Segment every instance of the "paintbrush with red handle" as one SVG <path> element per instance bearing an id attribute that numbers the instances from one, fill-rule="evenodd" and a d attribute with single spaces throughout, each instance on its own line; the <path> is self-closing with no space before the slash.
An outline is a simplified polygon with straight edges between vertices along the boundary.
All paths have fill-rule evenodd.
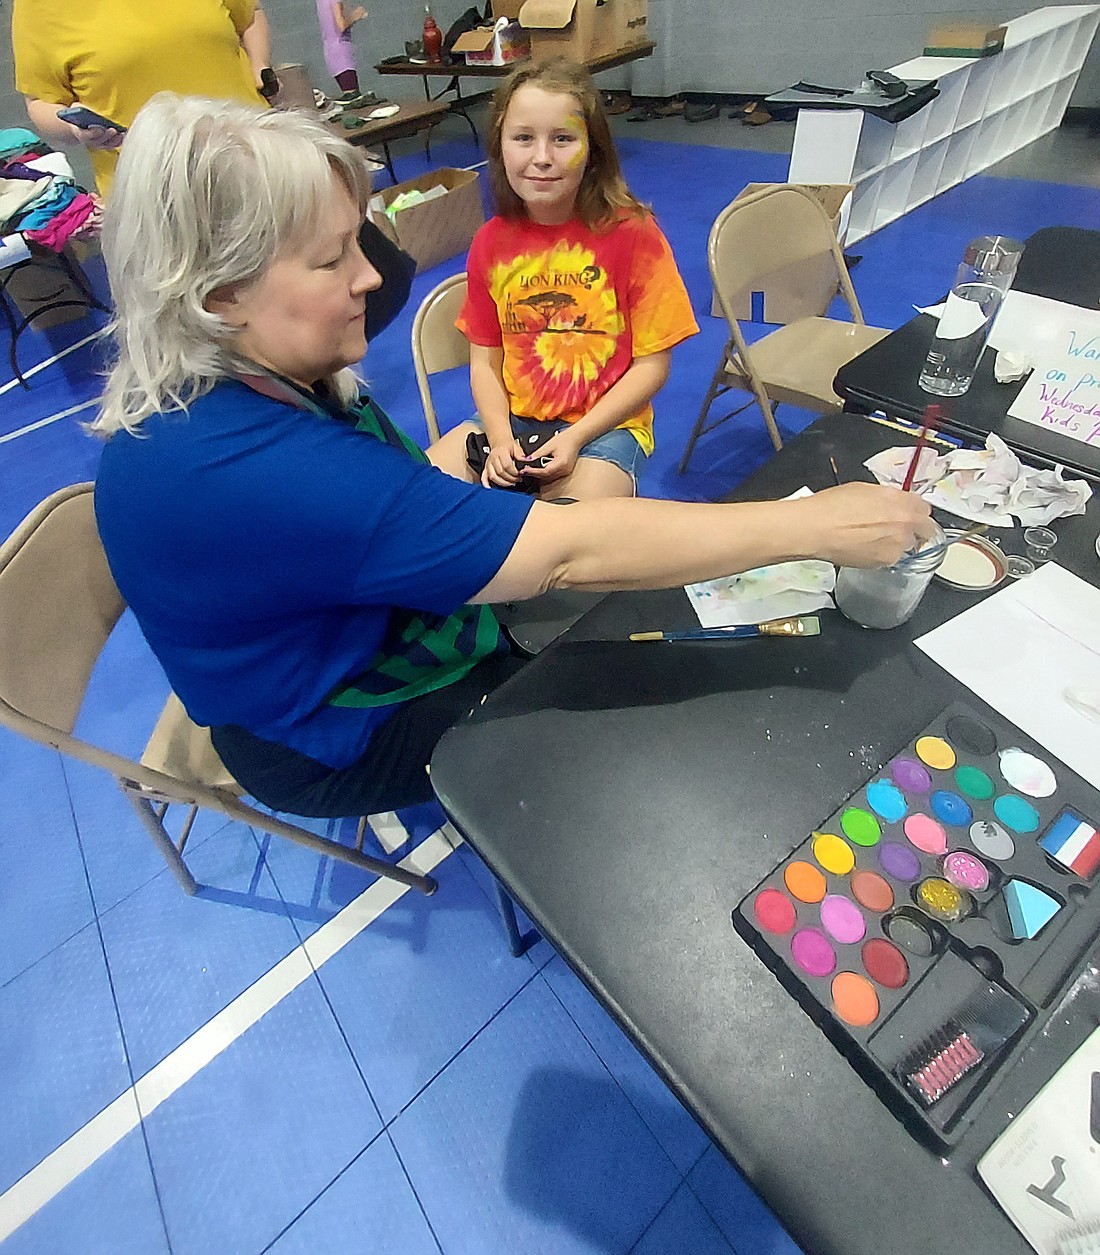
<path id="1" fill-rule="evenodd" d="M 922 417 L 922 426 L 908 467 L 902 485 L 902 491 L 910 491 L 920 458 L 921 452 L 926 445 L 930 434 L 936 429 L 936 424 L 943 416 L 943 409 L 941 405 L 933 402 L 928 404 Z"/>

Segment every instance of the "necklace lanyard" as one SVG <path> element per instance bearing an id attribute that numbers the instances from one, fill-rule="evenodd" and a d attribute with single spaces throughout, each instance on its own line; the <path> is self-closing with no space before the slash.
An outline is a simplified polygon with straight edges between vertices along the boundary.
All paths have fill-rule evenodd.
<path id="1" fill-rule="evenodd" d="M 417 461 L 426 461 L 426 457 L 420 447 L 397 428 L 387 416 L 366 396 L 347 408 L 326 392 L 320 394 L 304 388 L 285 377 L 256 364 L 250 364 L 256 373 L 242 373 L 235 376 L 239 382 L 257 392 L 274 400 L 307 410 L 315 416 L 353 424 L 356 429 L 371 435 L 387 446 L 410 455 Z"/>

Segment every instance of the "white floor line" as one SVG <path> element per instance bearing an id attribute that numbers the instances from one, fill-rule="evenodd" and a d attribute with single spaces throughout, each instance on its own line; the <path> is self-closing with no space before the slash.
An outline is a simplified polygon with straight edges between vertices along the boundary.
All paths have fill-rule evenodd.
<path id="1" fill-rule="evenodd" d="M 379 879 L 188 1038 L 182 1044 L 0 1196 L 0 1243 L 14 1232 L 179 1089 L 408 892 L 408 888 L 392 880 Z M 399 865 L 422 874 L 431 873 L 461 842 L 461 837 L 448 823 L 420 843 Z"/>
<path id="2" fill-rule="evenodd" d="M 100 398 L 96 397 L 46 418 L 41 419 L 9 433 L 0 436 L 0 445 L 9 442 L 56 422 L 99 405 Z"/>
<path id="3" fill-rule="evenodd" d="M 27 370 L 22 371 L 23 379 L 29 379 L 44 369 L 104 335 L 104 331 L 100 330 L 88 336 Z M 21 386 L 18 379 L 13 379 L 0 387 L 0 396 L 13 388 Z"/>

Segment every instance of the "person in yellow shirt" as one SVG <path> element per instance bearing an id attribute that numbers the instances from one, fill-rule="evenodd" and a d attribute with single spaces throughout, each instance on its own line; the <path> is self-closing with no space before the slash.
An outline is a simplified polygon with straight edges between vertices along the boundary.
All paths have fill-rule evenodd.
<path id="1" fill-rule="evenodd" d="M 12 19 L 16 88 L 24 94 L 32 129 L 49 143 L 65 147 L 80 144 L 88 148 L 100 193 L 108 192 L 123 137 L 119 129 L 75 126 L 57 117 L 59 111 L 77 103 L 126 129 L 144 103 L 159 90 L 263 105 L 257 86 L 261 70 L 270 64 L 270 39 L 266 19 L 257 0 L 100 0 L 94 5 L 70 0 L 15 0 Z"/>

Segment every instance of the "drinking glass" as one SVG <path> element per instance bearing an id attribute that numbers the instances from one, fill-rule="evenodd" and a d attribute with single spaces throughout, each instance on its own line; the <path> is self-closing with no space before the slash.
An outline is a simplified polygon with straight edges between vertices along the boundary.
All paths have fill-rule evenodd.
<path id="1" fill-rule="evenodd" d="M 932 536 L 925 541 L 919 550 L 906 555 L 891 567 L 870 569 L 842 567 L 838 570 L 834 594 L 837 607 L 847 618 L 867 628 L 889 629 L 906 622 L 914 613 L 933 575 L 943 561 L 946 553 L 946 537 L 937 524 Z"/>
<path id="2" fill-rule="evenodd" d="M 921 389 L 939 396 L 958 396 L 966 392 L 972 381 L 994 319 L 1011 284 L 1024 246 L 1017 240 L 1002 236 L 982 236 L 971 241 L 967 246 L 953 286 L 948 296 L 919 381 Z"/>

